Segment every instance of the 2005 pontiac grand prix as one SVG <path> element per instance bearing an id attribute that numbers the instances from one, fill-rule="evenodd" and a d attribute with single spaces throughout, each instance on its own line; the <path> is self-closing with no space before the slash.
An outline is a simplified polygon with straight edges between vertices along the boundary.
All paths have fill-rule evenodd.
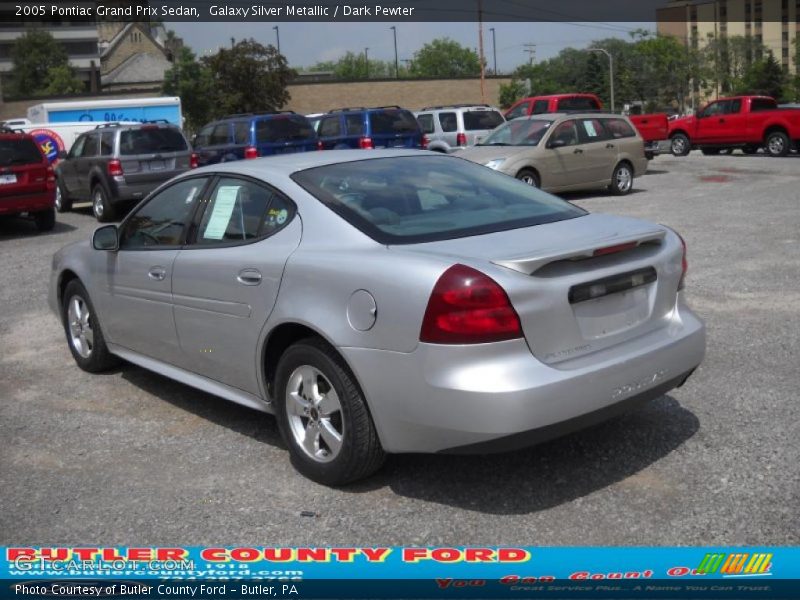
<path id="1" fill-rule="evenodd" d="M 53 259 L 49 301 L 62 320 L 71 353 L 81 369 L 98 373 L 120 358 L 246 406 L 275 414 L 297 470 L 329 486 L 355 481 L 378 470 L 387 452 L 490 452 L 528 445 L 602 420 L 683 384 L 705 355 L 705 326 L 685 305 L 682 290 L 687 267 L 684 241 L 668 227 L 632 219 L 590 213 L 510 177 L 458 158 L 417 150 L 314 152 L 215 165 L 174 178 L 148 197 L 122 223 L 98 228 L 91 240 L 64 247 Z"/>

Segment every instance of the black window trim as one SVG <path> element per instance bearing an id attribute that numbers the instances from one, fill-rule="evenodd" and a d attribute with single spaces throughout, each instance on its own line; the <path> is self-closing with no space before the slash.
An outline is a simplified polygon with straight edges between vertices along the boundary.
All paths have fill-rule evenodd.
<path id="1" fill-rule="evenodd" d="M 118 238 L 120 243 L 118 251 L 153 251 L 176 250 L 184 249 L 190 232 L 195 229 L 195 217 L 209 190 L 209 185 L 214 179 L 214 174 L 204 173 L 181 178 L 177 180 L 169 180 L 154 190 L 132 209 L 117 227 L 119 237 L 126 225 L 141 209 L 152 201 L 156 196 L 170 187 L 190 180 L 206 178 L 206 183 L 194 199 L 188 220 L 188 227 L 184 228 L 179 244 L 173 245 L 159 245 L 130 248 L 124 248 L 121 244 L 122 240 Z"/>
<path id="2" fill-rule="evenodd" d="M 294 221 L 298 214 L 298 208 L 295 202 L 286 194 L 277 188 L 257 178 L 235 173 L 214 172 L 210 178 L 210 184 L 204 188 L 193 214 L 188 234 L 184 237 L 181 249 L 186 250 L 227 248 L 248 245 L 263 241 L 284 230 Z M 216 188 L 221 179 L 237 179 L 250 182 L 265 188 L 277 196 L 281 197 L 292 209 L 290 217 L 280 228 L 269 233 L 245 240 L 240 240 L 209 244 L 197 244 L 197 237 L 203 216 L 210 205 L 211 194 Z M 268 210 L 272 202 L 264 209 Z"/>

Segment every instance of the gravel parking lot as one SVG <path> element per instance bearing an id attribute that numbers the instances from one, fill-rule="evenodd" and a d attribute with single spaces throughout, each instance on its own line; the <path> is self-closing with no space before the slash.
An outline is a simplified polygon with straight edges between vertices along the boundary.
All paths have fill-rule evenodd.
<path id="1" fill-rule="evenodd" d="M 656 157 L 630 197 L 586 193 L 568 198 L 589 210 L 641 217 L 674 227 L 684 235 L 689 249 L 688 297 L 708 326 L 708 357 L 687 385 L 633 413 L 579 433 L 513 454 L 472 457 L 395 455 L 375 478 L 345 489 L 329 490 L 295 473 L 272 417 L 243 408 L 130 365 L 95 377 L 79 370 L 68 352 L 62 328 L 45 303 L 51 255 L 64 244 L 87 237 L 96 225 L 88 208 L 60 216 L 52 233 L 39 235 L 31 222 L 0 219 L 0 440 L 0 544 L 74 544 L 145 545 L 234 543 L 264 545 L 466 544 L 609 545 L 800 544 L 800 366 L 800 156 L 774 160 L 763 156 L 703 156 L 695 152 L 686 158 Z"/>

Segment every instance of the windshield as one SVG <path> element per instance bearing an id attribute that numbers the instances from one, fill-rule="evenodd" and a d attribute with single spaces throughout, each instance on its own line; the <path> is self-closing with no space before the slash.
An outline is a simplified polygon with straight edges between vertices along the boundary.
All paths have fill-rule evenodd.
<path id="1" fill-rule="evenodd" d="M 507 122 L 496 129 L 479 144 L 479 146 L 490 146 L 494 145 L 505 146 L 537 146 L 552 123 L 552 120 L 536 119 L 522 119 Z"/>
<path id="2" fill-rule="evenodd" d="M 490 233 L 553 222 L 585 215 L 585 211 L 513 178 L 459 158 L 443 156 L 401 156 L 340 163 L 313 168 L 295 173 L 292 179 L 347 221 L 376 241 L 386 244 L 405 244 L 443 240 Z"/>

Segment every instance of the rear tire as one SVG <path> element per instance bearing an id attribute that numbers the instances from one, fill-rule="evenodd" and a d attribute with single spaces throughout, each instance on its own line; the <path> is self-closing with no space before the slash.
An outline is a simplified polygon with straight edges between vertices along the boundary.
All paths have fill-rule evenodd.
<path id="1" fill-rule="evenodd" d="M 788 137 L 783 131 L 773 131 L 766 136 L 765 143 L 765 149 L 768 154 L 773 157 L 784 157 L 789 153 L 790 147 L 790 142 Z"/>
<path id="2" fill-rule="evenodd" d="M 633 187 L 634 174 L 632 166 L 626 162 L 621 162 L 616 166 L 612 175 L 611 185 L 609 187 L 614 195 L 627 195 L 632 191 Z"/>
<path id="3" fill-rule="evenodd" d="M 684 156 L 688 155 L 691 149 L 691 143 L 688 137 L 682 133 L 677 133 L 672 136 L 670 145 L 671 153 L 675 156 Z"/>
<path id="4" fill-rule="evenodd" d="M 55 208 L 60 213 L 69 212 L 72 207 L 72 200 L 68 196 L 64 187 L 60 179 L 56 179 L 56 187 Z"/>
<path id="5" fill-rule="evenodd" d="M 117 364 L 120 360 L 109 353 L 101 331 L 99 321 L 92 303 L 85 288 L 78 280 L 74 279 L 67 284 L 62 299 L 62 320 L 66 335 L 68 346 L 76 363 L 82 370 L 92 373 L 102 372 Z"/>
<path id="6" fill-rule="evenodd" d="M 112 204 L 109 202 L 107 194 L 102 184 L 97 183 L 92 190 L 92 209 L 97 221 L 103 223 L 113 221 L 115 218 L 115 210 Z"/>
<path id="7" fill-rule="evenodd" d="M 517 173 L 516 176 L 517 179 L 533 187 L 540 188 L 541 184 L 539 175 L 532 169 L 524 168 Z"/>
<path id="8" fill-rule="evenodd" d="M 46 210 L 33 213 L 34 222 L 38 231 L 43 232 L 50 231 L 54 228 L 56 220 L 55 210 L 53 207 Z"/>
<path id="9" fill-rule="evenodd" d="M 703 155 L 719 155 L 722 149 L 718 148 L 701 148 L 701 151 Z"/>
<path id="10" fill-rule="evenodd" d="M 321 484 L 333 486 L 342 485 L 367 477 L 379 469 L 386 459 L 363 394 L 350 370 L 338 354 L 322 340 L 310 338 L 298 342 L 288 348 L 280 358 L 276 372 L 276 415 L 281 433 L 288 446 L 292 463 L 301 474 Z"/>

